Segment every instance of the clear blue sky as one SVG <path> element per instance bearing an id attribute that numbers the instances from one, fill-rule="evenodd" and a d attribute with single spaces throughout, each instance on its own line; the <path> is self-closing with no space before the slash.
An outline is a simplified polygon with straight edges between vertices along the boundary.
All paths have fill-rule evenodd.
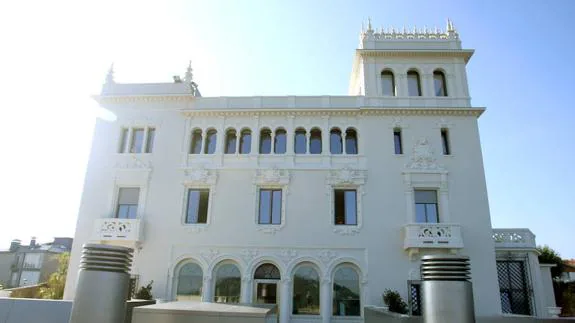
<path id="1" fill-rule="evenodd" d="M 34 234 L 46 242 L 56 235 L 73 236 L 95 117 L 102 114 L 88 96 L 98 93 L 110 63 L 115 61 L 117 82 L 170 81 L 172 75 L 184 73 L 188 60 L 192 59 L 196 79 L 204 96 L 237 95 L 269 95 L 346 94 L 352 59 L 362 21 L 371 16 L 374 26 L 444 26 L 447 16 L 453 20 L 465 47 L 477 50 L 467 67 L 473 106 L 487 106 L 487 112 L 479 118 L 492 220 L 494 227 L 528 227 L 535 233 L 539 244 L 547 244 L 559 251 L 563 257 L 575 258 L 574 238 L 575 214 L 572 201 L 575 197 L 575 112 L 570 95 L 575 92 L 573 54 L 575 50 L 575 1 L 291 1 L 131 1 L 94 1 L 89 4 L 72 1 L 11 2 L 0 4 L 0 28 L 3 32 L 3 49 L 0 55 L 0 93 L 3 125 L 0 129 L 1 164 L 0 171 L 0 248 L 6 247 L 12 238 L 27 240 Z"/>

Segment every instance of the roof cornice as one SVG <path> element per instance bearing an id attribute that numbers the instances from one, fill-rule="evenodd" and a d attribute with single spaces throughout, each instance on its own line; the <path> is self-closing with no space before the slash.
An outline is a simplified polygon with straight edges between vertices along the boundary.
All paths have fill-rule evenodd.
<path id="1" fill-rule="evenodd" d="M 454 57 L 463 58 L 466 64 L 470 59 L 475 51 L 470 49 L 456 50 L 443 49 L 439 50 L 415 50 L 395 49 L 391 50 L 387 49 L 356 49 L 357 54 L 363 57 L 447 57 L 451 58 Z"/>

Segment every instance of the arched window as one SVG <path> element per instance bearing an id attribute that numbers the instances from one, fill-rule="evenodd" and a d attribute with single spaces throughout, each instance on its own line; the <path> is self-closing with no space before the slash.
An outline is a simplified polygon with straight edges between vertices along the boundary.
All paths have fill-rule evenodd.
<path id="1" fill-rule="evenodd" d="M 203 282 L 203 272 L 201 268 L 198 264 L 194 263 L 185 263 L 180 269 L 178 273 L 177 284 L 176 300 L 179 301 L 186 300 L 201 301 L 202 288 Z"/>
<path id="2" fill-rule="evenodd" d="M 421 89 L 419 73 L 417 71 L 411 70 L 407 72 L 408 90 L 408 95 L 411 96 L 421 96 Z"/>
<path id="3" fill-rule="evenodd" d="M 200 154 L 202 150 L 202 130 L 200 129 L 195 129 L 192 134 L 191 146 L 190 151 L 191 154 Z"/>
<path id="4" fill-rule="evenodd" d="M 286 153 L 287 139 L 286 134 L 286 130 L 282 129 L 277 129 L 275 133 L 274 142 L 274 153 L 277 154 L 284 154 Z"/>
<path id="5" fill-rule="evenodd" d="M 439 71 L 434 71 L 433 76 L 434 80 L 435 96 L 447 96 L 447 92 L 445 76 L 443 72 Z"/>
<path id="6" fill-rule="evenodd" d="M 300 266 L 299 266 L 295 272 L 293 282 L 293 305 L 292 314 L 309 315 L 320 315 L 320 291 L 319 276 L 316 270 L 310 264 L 305 264 Z"/>
<path id="7" fill-rule="evenodd" d="M 254 274 L 254 279 L 276 280 L 277 280 L 281 279 L 280 272 L 278 268 L 275 265 L 268 263 L 259 266 L 256 270 Z"/>
<path id="8" fill-rule="evenodd" d="M 332 312 L 334 316 L 361 316 L 360 291 L 359 276 L 356 270 L 348 266 L 342 266 L 336 270 L 334 277 L 333 288 L 333 310 Z"/>
<path id="9" fill-rule="evenodd" d="M 252 142 L 251 136 L 251 132 L 249 129 L 245 129 L 241 131 L 240 140 L 240 144 L 239 153 L 242 154 L 249 154 L 251 151 L 251 140 Z"/>
<path id="10" fill-rule="evenodd" d="M 394 75 L 391 71 L 387 70 L 381 73 L 382 89 L 382 95 L 385 96 L 396 96 Z"/>
<path id="11" fill-rule="evenodd" d="M 234 154 L 236 153 L 237 139 L 236 130 L 234 129 L 229 129 L 226 133 L 225 154 Z"/>
<path id="12" fill-rule="evenodd" d="M 271 130 L 266 128 L 267 129 L 263 129 L 260 131 L 259 152 L 261 154 L 270 154 L 271 152 Z"/>
<path id="13" fill-rule="evenodd" d="M 295 133 L 294 152 L 297 154 L 305 154 L 306 152 L 306 146 L 307 141 L 306 134 L 306 130 L 301 128 L 300 128 L 295 131 Z"/>
<path id="14" fill-rule="evenodd" d="M 310 131 L 310 146 L 309 148 L 310 154 L 321 154 L 322 150 L 322 143 L 321 130 L 319 129 L 315 128 Z"/>
<path id="15" fill-rule="evenodd" d="M 230 263 L 226 263 L 218 266 L 215 272 L 216 279 L 215 280 L 215 286 L 214 301 L 221 303 L 239 303 L 241 292 L 241 275 L 237 265 Z"/>
<path id="16" fill-rule="evenodd" d="M 330 153 L 333 154 L 342 154 L 343 152 L 343 146 L 342 141 L 341 130 L 337 128 L 333 128 L 330 132 Z"/>
<path id="17" fill-rule="evenodd" d="M 214 154 L 215 150 L 216 150 L 217 136 L 217 132 L 215 129 L 211 129 L 207 131 L 206 138 L 206 142 L 204 148 L 204 153 L 207 154 Z"/>
<path id="18" fill-rule="evenodd" d="M 349 127 L 346 131 L 345 142 L 346 154 L 358 154 L 357 134 L 355 130 Z"/>

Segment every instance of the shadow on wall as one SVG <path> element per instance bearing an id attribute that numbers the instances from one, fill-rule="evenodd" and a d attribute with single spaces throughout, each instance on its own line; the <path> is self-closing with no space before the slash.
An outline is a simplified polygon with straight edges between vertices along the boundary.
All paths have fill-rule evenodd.
<path id="1" fill-rule="evenodd" d="M 69 322 L 70 315 L 73 302 L 68 300 L 51 300 L 31 299 L 9 298 L 0 298 L 0 323 L 16 323 L 31 322 L 54 323 L 60 323 Z M 134 301 L 132 300 L 127 302 L 127 310 L 125 323 L 131 323 L 131 312 L 134 307 L 146 305 L 155 304 L 155 301 Z"/>
<path id="2" fill-rule="evenodd" d="M 367 306 L 364 310 L 364 323 L 423 323 L 423 317 L 415 317 L 393 313 L 387 311 L 381 308 Z M 544 319 L 531 317 L 509 316 L 501 316 L 497 317 L 476 317 L 476 323 L 552 323 L 575 322 L 575 319 L 568 318 Z"/>

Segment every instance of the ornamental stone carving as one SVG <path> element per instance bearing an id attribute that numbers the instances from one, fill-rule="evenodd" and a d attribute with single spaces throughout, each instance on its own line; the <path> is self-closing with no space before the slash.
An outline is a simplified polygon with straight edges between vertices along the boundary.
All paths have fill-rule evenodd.
<path id="1" fill-rule="evenodd" d="M 356 226 L 336 226 L 333 230 L 333 232 L 342 235 L 355 235 L 359 233 L 361 229 Z"/>
<path id="2" fill-rule="evenodd" d="M 147 160 L 143 160 L 139 158 L 134 155 L 128 154 L 118 155 L 118 159 L 122 159 L 115 163 L 114 168 L 119 169 L 128 169 L 147 170 L 151 170 L 152 166 L 151 161 Z"/>
<path id="3" fill-rule="evenodd" d="M 208 263 L 211 263 L 213 259 L 215 259 L 219 254 L 219 250 L 215 249 L 211 249 L 207 250 L 204 250 L 200 252 L 201 256 L 206 259 Z"/>
<path id="4" fill-rule="evenodd" d="M 184 170 L 185 177 L 184 184 L 189 185 L 215 185 L 217 181 L 217 171 L 213 170 L 205 169 L 202 165 Z"/>
<path id="5" fill-rule="evenodd" d="M 241 255 L 244 260 L 247 262 L 245 263 L 250 263 L 252 259 L 254 259 L 258 254 L 258 250 L 254 249 L 245 249 L 241 251 Z"/>
<path id="6" fill-rule="evenodd" d="M 367 171 L 363 170 L 352 169 L 351 167 L 345 166 L 344 168 L 330 171 L 330 172 L 327 178 L 327 185 L 362 185 L 365 183 L 367 175 Z"/>
<path id="7" fill-rule="evenodd" d="M 337 253 L 331 250 L 320 250 L 317 255 L 320 260 L 324 263 L 326 264 L 333 260 L 336 256 L 337 258 Z"/>
<path id="8" fill-rule="evenodd" d="M 436 158 L 434 156 L 434 151 L 432 147 L 427 138 L 421 137 L 415 144 L 412 150 L 412 154 L 409 163 L 404 166 L 408 169 L 419 170 L 431 170 L 442 171 L 444 168 L 437 164 Z"/>
<path id="9" fill-rule="evenodd" d="M 279 169 L 275 167 L 268 169 L 263 169 L 257 170 L 254 179 L 254 184 L 261 185 L 285 185 L 289 184 L 290 179 L 290 175 L 288 170 L 283 169 Z"/>
<path id="10" fill-rule="evenodd" d="M 286 264 L 288 263 L 297 256 L 297 251 L 292 249 L 283 249 L 278 253 L 278 257 L 283 260 Z"/>

